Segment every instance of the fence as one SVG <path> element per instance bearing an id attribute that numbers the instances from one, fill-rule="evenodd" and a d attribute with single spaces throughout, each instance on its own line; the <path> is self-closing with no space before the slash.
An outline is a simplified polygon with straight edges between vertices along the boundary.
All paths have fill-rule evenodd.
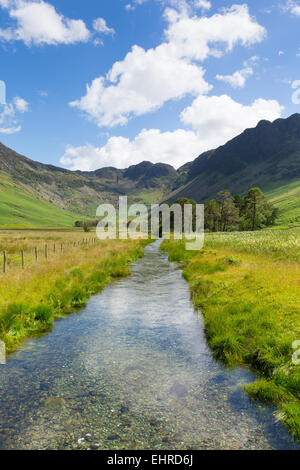
<path id="1" fill-rule="evenodd" d="M 5 274 L 12 268 L 19 268 L 24 269 L 28 266 L 35 262 L 36 264 L 40 261 L 46 261 L 54 256 L 60 255 L 64 253 L 72 248 L 91 245 L 96 243 L 98 239 L 96 238 L 87 238 L 77 241 L 68 242 L 62 243 L 46 243 L 43 245 L 36 246 L 29 250 L 20 250 L 19 252 L 15 252 L 11 253 L 6 250 L 2 251 L 2 273 Z M 0 272 L 1 275 L 1 269 Z"/>

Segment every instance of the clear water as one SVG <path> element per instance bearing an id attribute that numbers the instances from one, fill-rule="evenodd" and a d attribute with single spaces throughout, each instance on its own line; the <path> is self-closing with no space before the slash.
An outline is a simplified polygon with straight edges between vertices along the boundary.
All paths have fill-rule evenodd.
<path id="1" fill-rule="evenodd" d="M 28 341 L 18 352 L 11 356 L 6 366 L 0 366 L 0 449 L 197 449 L 290 449 L 298 447 L 285 428 L 275 421 L 272 409 L 251 403 L 243 392 L 242 384 L 254 380 L 253 374 L 241 369 L 229 370 L 213 359 L 205 340 L 201 315 L 195 312 L 190 301 L 189 289 L 176 265 L 170 264 L 157 243 L 146 248 L 144 258 L 134 264 L 131 276 L 106 288 L 104 292 L 92 298 L 85 309 L 55 323 L 53 331 L 41 339 Z"/>

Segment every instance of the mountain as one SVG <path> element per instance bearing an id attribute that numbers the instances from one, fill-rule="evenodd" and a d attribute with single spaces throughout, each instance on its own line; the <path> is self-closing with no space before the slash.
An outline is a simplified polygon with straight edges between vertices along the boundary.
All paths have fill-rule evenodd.
<path id="1" fill-rule="evenodd" d="M 295 180 L 300 179 L 300 114 L 295 114 L 286 119 L 278 119 L 272 123 L 268 121 L 261 121 L 255 128 L 246 130 L 240 135 L 217 149 L 201 154 L 197 159 L 178 170 L 178 182 L 182 184 L 169 196 L 171 200 L 184 196 L 194 199 L 199 202 L 215 197 L 220 190 L 225 188 L 234 193 L 245 193 L 250 187 L 259 186 L 265 190 L 271 190 Z"/>
<path id="2" fill-rule="evenodd" d="M 300 114 L 295 114 L 286 119 L 279 119 L 273 122 L 261 121 L 255 128 L 245 130 L 242 134 L 216 149 L 203 153 L 192 162 L 187 163 L 176 171 L 172 166 L 160 163 L 143 162 L 122 170 L 112 167 L 103 168 L 93 171 L 73 171 L 33 161 L 0 144 L 0 227 L 9 224 L 36 226 L 73 226 L 75 219 L 94 218 L 97 206 L 104 202 L 116 203 L 120 195 L 127 195 L 130 202 L 156 203 L 164 200 L 173 201 L 180 197 L 187 197 L 200 202 L 216 197 L 220 190 L 228 189 L 234 194 L 239 193 L 244 194 L 250 187 L 259 186 L 267 195 L 272 203 L 280 209 L 280 225 L 300 225 Z"/>
<path id="3" fill-rule="evenodd" d="M 73 171 L 33 161 L 19 154 L 0 143 L 0 226 L 15 224 L 25 226 L 71 226 L 78 219 L 95 217 L 96 209 L 100 203 L 106 202 L 116 204 L 120 195 L 128 195 L 130 202 L 158 202 L 169 193 L 177 176 L 176 170 L 169 165 L 146 162 L 121 170 L 114 168 L 105 168 L 90 172 Z"/>

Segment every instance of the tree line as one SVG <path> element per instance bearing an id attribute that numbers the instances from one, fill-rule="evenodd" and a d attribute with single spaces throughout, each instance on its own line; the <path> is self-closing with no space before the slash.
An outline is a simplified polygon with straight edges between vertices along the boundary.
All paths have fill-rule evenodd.
<path id="1" fill-rule="evenodd" d="M 211 232 L 242 231 L 253 231 L 274 225 L 278 216 L 278 209 L 271 206 L 266 197 L 260 189 L 256 187 L 250 189 L 247 194 L 243 197 L 238 194 L 233 196 L 231 195 L 230 191 L 226 190 L 219 192 L 217 198 L 211 200 L 205 203 L 205 229 Z M 190 199 L 180 198 L 176 202 L 182 205 L 187 204 L 191 204 L 196 205 L 196 202 Z"/>
<path id="2" fill-rule="evenodd" d="M 243 197 L 239 194 L 232 196 L 229 190 L 224 190 L 219 192 L 217 198 L 208 201 L 204 204 L 205 208 L 205 229 L 211 232 L 242 231 L 253 231 L 274 225 L 278 216 L 279 210 L 271 205 L 262 191 L 259 188 L 255 187 L 249 190 L 247 194 Z M 99 220 L 91 220 L 89 221 L 76 221 L 74 226 L 83 228 L 85 232 L 89 231 L 91 227 L 96 227 Z M 186 198 L 180 198 L 175 201 L 183 207 L 186 203 L 194 206 L 193 215 L 193 229 L 195 230 L 196 201 Z M 171 231 L 174 226 L 174 214 L 171 214 Z M 169 202 L 170 207 L 173 204 Z"/>

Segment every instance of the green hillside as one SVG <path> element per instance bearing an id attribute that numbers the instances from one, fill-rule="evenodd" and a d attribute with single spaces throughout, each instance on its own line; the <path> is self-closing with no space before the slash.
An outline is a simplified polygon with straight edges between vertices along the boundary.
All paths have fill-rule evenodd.
<path id="1" fill-rule="evenodd" d="M 163 201 L 175 201 L 181 197 L 189 198 L 201 203 L 215 198 L 221 190 L 228 189 L 233 194 L 245 194 L 252 187 L 258 186 L 266 193 L 268 198 L 280 212 L 278 222 L 278 227 L 300 227 L 300 114 L 295 114 L 286 119 L 278 119 L 272 123 L 268 121 L 261 121 L 255 128 L 247 129 L 241 134 L 217 149 L 205 152 L 193 161 L 176 170 L 170 165 L 145 161 L 125 169 L 118 169 L 113 167 L 101 168 L 94 171 L 73 171 L 37 162 L 21 155 L 0 143 L 0 226 L 71 227 L 76 219 L 95 218 L 96 208 L 103 203 L 110 203 L 116 206 L 120 195 L 127 195 L 130 203 L 157 203 Z"/>
<path id="2" fill-rule="evenodd" d="M 23 228 L 30 227 L 69 227 L 74 226 L 74 222 L 79 217 L 44 200 L 36 198 L 35 196 L 22 189 L 1 174 L 0 177 L 0 228 L 9 227 Z"/>
<path id="3" fill-rule="evenodd" d="M 272 204 L 279 209 L 279 217 L 277 223 L 278 226 L 287 227 L 300 227 L 300 179 L 286 184 L 270 190 L 266 191 L 266 195 Z"/>

